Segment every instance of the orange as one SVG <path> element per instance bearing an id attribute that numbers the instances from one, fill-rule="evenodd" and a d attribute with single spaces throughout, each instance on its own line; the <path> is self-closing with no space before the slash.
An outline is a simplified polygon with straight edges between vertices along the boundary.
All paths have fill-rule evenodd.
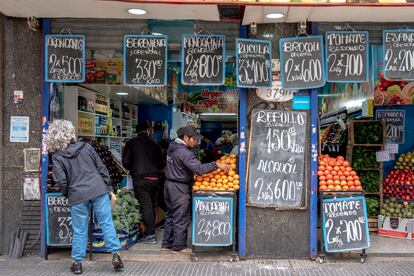
<path id="1" fill-rule="evenodd" d="M 230 165 L 231 169 L 235 170 L 237 167 L 235 163 L 233 163 Z"/>
<path id="2" fill-rule="evenodd" d="M 215 178 L 211 178 L 210 181 L 210 183 L 216 183 L 217 181 L 217 179 Z"/>
<path id="3" fill-rule="evenodd" d="M 236 174 L 232 177 L 235 179 L 239 179 L 239 175 L 237 174 Z"/>
<path id="4" fill-rule="evenodd" d="M 204 180 L 203 179 L 201 176 L 197 176 L 196 179 L 196 181 L 200 182 Z"/>
<path id="5" fill-rule="evenodd" d="M 231 170 L 228 172 L 229 177 L 230 176 L 234 176 L 235 175 L 235 171 Z"/>
<path id="6" fill-rule="evenodd" d="M 230 159 L 230 164 L 236 164 L 236 160 L 234 159 Z"/>
<path id="7" fill-rule="evenodd" d="M 230 175 L 227 179 L 229 180 L 227 181 L 233 181 L 233 177 L 231 176 Z"/>
<path id="8" fill-rule="evenodd" d="M 227 179 L 227 176 L 226 175 L 222 175 L 221 178 L 222 179 Z"/>
<path id="9" fill-rule="evenodd" d="M 236 190 L 239 190 L 240 186 L 239 188 L 239 185 L 235 185 L 232 187 Z"/>
<path id="10" fill-rule="evenodd" d="M 208 181 L 206 182 L 210 181 L 210 178 L 209 177 L 203 177 L 203 181 Z"/>
<path id="11" fill-rule="evenodd" d="M 209 182 L 208 181 L 204 181 L 203 180 L 202 185 L 207 186 L 209 185 Z"/>
<path id="12" fill-rule="evenodd" d="M 206 188 L 206 186 L 202 185 L 198 188 L 201 190 L 205 190 Z"/>
<path id="13" fill-rule="evenodd" d="M 223 189 L 227 190 L 229 187 L 228 185 L 223 185 Z"/>
<path id="14" fill-rule="evenodd" d="M 209 190 L 213 188 L 211 186 L 207 186 L 206 189 Z"/>
<path id="15" fill-rule="evenodd" d="M 228 182 L 228 179 L 223 179 L 222 183 L 225 184 L 229 183 Z"/>
<path id="16" fill-rule="evenodd" d="M 194 185 L 199 186 L 200 186 L 202 182 L 198 181 L 197 180 L 194 184 Z"/>
<path id="17" fill-rule="evenodd" d="M 193 190 L 198 190 L 201 189 L 197 186 L 193 186 Z"/>
<path id="18" fill-rule="evenodd" d="M 237 157 L 236 154 L 230 154 L 230 156 L 229 154 L 230 158 L 236 158 Z"/>
<path id="19" fill-rule="evenodd" d="M 234 186 L 233 182 L 229 182 L 226 184 L 230 187 L 233 187 Z"/>
<path id="20" fill-rule="evenodd" d="M 218 187 L 222 187 L 224 185 L 221 183 L 217 183 L 216 186 Z"/>
<path id="21" fill-rule="evenodd" d="M 217 179 L 217 183 L 222 183 L 223 179 L 219 178 L 221 179 Z"/>
<path id="22" fill-rule="evenodd" d="M 220 172 L 219 174 L 222 176 L 225 175 L 225 172 L 221 171 Z"/>
<path id="23" fill-rule="evenodd" d="M 239 185 L 240 181 L 236 179 L 237 180 L 233 180 L 233 182 L 235 185 Z"/>

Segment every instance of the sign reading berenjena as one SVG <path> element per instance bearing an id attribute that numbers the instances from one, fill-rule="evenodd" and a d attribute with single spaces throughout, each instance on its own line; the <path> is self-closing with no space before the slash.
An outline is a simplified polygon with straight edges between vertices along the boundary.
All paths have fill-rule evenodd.
<path id="1" fill-rule="evenodd" d="M 182 83 L 185 85 L 224 85 L 225 76 L 225 35 L 202 35 L 184 34 L 182 42 Z"/>
<path id="2" fill-rule="evenodd" d="M 240 39 L 236 39 L 236 62 L 237 86 L 247 88 L 263 88 L 272 87 L 272 52 L 271 41 L 262 40 Z"/>
<path id="3" fill-rule="evenodd" d="M 326 50 L 327 78 L 327 82 L 351 82 L 355 83 L 368 81 L 368 53 L 369 37 L 368 32 L 340 31 L 336 31 L 334 32 L 326 32 L 325 36 L 326 40 L 325 46 Z"/>
<path id="4" fill-rule="evenodd" d="M 163 86 L 167 84 L 167 36 L 151 35 L 124 35 L 124 52 L 123 56 L 124 70 L 124 83 L 128 85 L 139 86 Z"/>
<path id="5" fill-rule="evenodd" d="M 74 82 L 79 83 L 84 82 L 85 78 L 85 35 L 60 35 L 46 35 L 45 40 L 45 80 L 49 82 Z"/>
<path id="6" fill-rule="evenodd" d="M 414 80 L 414 30 L 383 30 L 383 38 L 384 76 L 386 78 L 393 79 L 410 80 Z"/>
<path id="7" fill-rule="evenodd" d="M 322 36 L 309 36 L 305 37 L 285 38 L 279 40 L 282 84 L 283 89 L 308 89 L 321 87 L 325 85 L 325 68 L 323 48 L 323 41 Z"/>

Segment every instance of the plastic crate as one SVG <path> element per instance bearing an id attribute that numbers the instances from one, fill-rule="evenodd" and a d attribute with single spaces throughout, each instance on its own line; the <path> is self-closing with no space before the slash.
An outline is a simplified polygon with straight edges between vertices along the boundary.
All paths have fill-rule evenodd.
<path id="1" fill-rule="evenodd" d="M 123 250 L 127 250 L 133 245 L 137 243 L 140 237 L 140 231 L 139 229 L 135 229 L 129 234 L 123 231 L 117 231 L 117 235 L 120 241 Z M 110 252 L 110 251 L 106 244 L 104 240 L 104 236 L 102 231 L 98 230 L 99 231 L 94 231 L 92 235 L 92 248 L 93 252 Z"/>

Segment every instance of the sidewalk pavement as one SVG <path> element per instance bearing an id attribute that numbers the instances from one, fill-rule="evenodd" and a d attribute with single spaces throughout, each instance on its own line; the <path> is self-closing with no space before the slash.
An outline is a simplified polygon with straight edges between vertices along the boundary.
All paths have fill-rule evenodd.
<path id="1" fill-rule="evenodd" d="M 380 276 L 414 276 L 414 258 L 374 258 L 368 258 L 367 263 L 361 264 L 357 258 L 351 259 L 342 259 L 328 260 L 326 264 L 321 264 L 307 260 L 249 260 L 232 263 L 224 261 L 216 261 L 206 262 L 201 259 L 199 263 L 188 262 L 166 262 L 154 261 L 150 262 L 130 261 L 126 261 L 124 271 L 118 273 L 113 271 L 110 261 L 88 261 L 84 263 L 84 275 L 104 276 L 109 275 L 168 276 L 176 275 L 191 276 L 205 276 L 209 275 L 214 276 L 235 275 L 252 276 L 277 276 L 303 275 L 316 276 L 345 276 L 356 275 L 361 276 L 365 275 Z M 13 260 L 0 255 L 0 276 L 11 276 L 48 276 L 73 275 L 69 272 L 70 260 L 52 260 L 46 261 L 37 257 L 30 257 L 19 260 Z"/>

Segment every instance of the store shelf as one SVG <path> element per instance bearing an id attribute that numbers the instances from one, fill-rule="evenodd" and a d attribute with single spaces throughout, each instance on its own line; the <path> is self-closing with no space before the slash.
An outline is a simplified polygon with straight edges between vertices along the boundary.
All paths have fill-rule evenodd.
<path id="1" fill-rule="evenodd" d="M 100 117 L 107 118 L 109 117 L 107 115 L 103 115 L 101 114 L 95 113 L 95 115 Z"/>
<path id="2" fill-rule="evenodd" d="M 78 110 L 78 113 L 89 115 L 95 115 L 95 113 L 84 111 Z"/>

